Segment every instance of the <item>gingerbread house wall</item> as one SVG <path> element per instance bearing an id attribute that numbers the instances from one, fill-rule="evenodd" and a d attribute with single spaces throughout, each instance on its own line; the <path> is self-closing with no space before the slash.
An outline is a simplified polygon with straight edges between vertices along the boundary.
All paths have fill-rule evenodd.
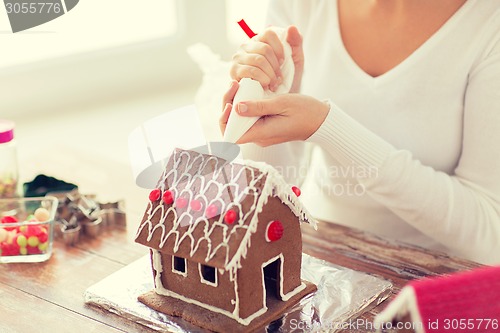
<path id="1" fill-rule="evenodd" d="M 199 270 L 199 264 L 195 262 L 186 259 L 186 274 L 182 275 L 172 270 L 172 256 L 164 253 L 160 253 L 163 271 L 161 273 L 161 277 L 162 287 L 170 291 L 188 298 L 232 313 L 235 308 L 234 302 L 230 302 L 236 298 L 235 293 L 234 282 L 230 282 L 229 273 L 220 274 L 219 270 L 216 271 L 217 279 L 217 285 L 215 286 L 202 282 Z"/>
<path id="2" fill-rule="evenodd" d="M 274 197 L 269 199 L 263 210 L 258 216 L 259 222 L 257 230 L 252 236 L 250 243 L 251 247 L 248 251 L 246 258 L 241 261 L 242 268 L 237 271 L 237 289 L 239 301 L 239 318 L 246 318 L 259 311 L 262 310 L 264 302 L 263 295 L 264 286 L 262 265 L 282 253 L 283 259 L 283 290 L 284 294 L 290 293 L 301 285 L 300 271 L 301 265 L 302 245 L 300 223 L 298 219 L 290 210 L 279 198 Z M 275 220 L 279 220 L 282 224 L 284 228 L 283 237 L 277 241 L 271 242 L 267 242 L 265 237 L 268 223 Z"/>

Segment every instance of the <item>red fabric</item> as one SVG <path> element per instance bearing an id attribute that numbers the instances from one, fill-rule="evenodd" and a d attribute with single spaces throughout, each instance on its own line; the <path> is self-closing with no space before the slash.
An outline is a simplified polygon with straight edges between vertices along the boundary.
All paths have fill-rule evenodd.
<path id="1" fill-rule="evenodd" d="M 409 284 L 414 288 L 417 298 L 417 303 L 422 319 L 423 326 L 428 333 L 472 332 L 477 333 L 500 332 L 500 267 L 487 267 L 455 274 L 425 279 L 415 281 Z"/>

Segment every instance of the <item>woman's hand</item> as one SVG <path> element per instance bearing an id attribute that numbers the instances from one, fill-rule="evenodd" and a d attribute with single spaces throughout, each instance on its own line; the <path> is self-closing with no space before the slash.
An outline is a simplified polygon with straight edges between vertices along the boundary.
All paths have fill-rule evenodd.
<path id="1" fill-rule="evenodd" d="M 309 96 L 298 94 L 284 94 L 270 99 L 239 102 L 235 109 L 238 114 L 242 116 L 254 117 L 257 116 L 261 118 L 236 142 L 240 144 L 252 142 L 264 147 L 267 146 L 290 141 L 306 140 L 319 128 L 324 121 L 330 109 L 329 105 Z M 232 102 L 235 94 L 238 89 L 238 83 L 233 81 L 229 90 L 224 96 L 224 107 L 222 116 L 220 118 L 220 127 L 223 134 L 232 108 Z"/>
<path id="2" fill-rule="evenodd" d="M 269 29 L 263 32 L 242 45 L 233 58 L 230 74 L 233 79 L 239 82 L 243 78 L 250 78 L 260 82 L 263 88 L 276 91 L 277 87 L 281 84 L 283 79 L 280 67 L 284 60 L 284 52 L 282 44 L 276 33 Z M 295 26 L 290 26 L 287 30 L 287 41 L 290 45 L 292 50 L 292 57 L 295 67 L 294 77 L 290 92 L 297 93 L 300 91 L 300 87 L 304 64 L 304 56 L 302 46 L 302 37 Z"/>

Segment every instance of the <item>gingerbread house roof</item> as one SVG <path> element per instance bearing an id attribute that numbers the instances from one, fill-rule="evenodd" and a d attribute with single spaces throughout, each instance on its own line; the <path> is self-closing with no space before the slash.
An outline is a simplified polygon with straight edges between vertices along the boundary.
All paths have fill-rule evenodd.
<path id="1" fill-rule="evenodd" d="M 229 163 L 218 157 L 180 149 L 176 149 L 171 156 L 151 198 L 136 236 L 137 242 L 160 251 L 226 270 L 235 270 L 239 268 L 241 259 L 246 257 L 250 244 L 251 235 L 257 231 L 258 215 L 271 197 L 278 197 L 298 218 L 299 222 L 311 222 L 315 226 L 313 219 L 299 201 L 295 194 L 276 169 L 264 163 L 252 162 L 247 161 L 243 164 Z M 231 210 L 237 214 L 233 222 L 225 220 L 226 213 Z"/>

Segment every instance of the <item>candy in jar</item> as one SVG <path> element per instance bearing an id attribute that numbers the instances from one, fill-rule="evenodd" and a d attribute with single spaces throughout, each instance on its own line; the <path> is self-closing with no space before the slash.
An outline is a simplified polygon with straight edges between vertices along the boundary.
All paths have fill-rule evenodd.
<path id="1" fill-rule="evenodd" d="M 19 193 L 18 178 L 18 167 L 16 143 L 14 139 L 14 123 L 10 121 L 0 119 L 0 198 L 12 198 L 17 197 Z"/>

